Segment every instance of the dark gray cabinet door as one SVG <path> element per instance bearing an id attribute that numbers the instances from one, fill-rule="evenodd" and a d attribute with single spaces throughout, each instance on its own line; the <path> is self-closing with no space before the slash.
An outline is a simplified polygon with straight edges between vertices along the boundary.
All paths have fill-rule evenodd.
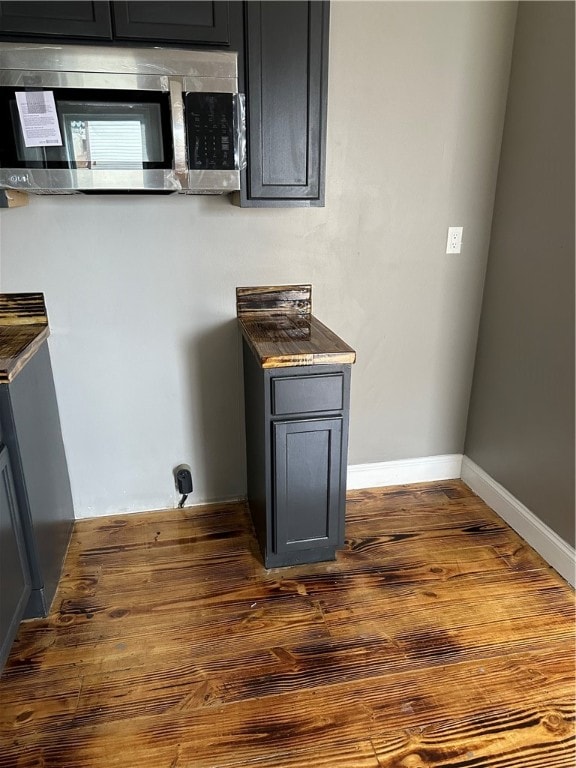
<path id="1" fill-rule="evenodd" d="M 45 37 L 63 36 L 77 38 L 112 39 L 111 13 L 109 3 L 102 0 L 91 1 L 87 0 L 69 0 L 58 2 L 50 0 L 33 2 L 23 2 L 0 2 L 0 33 L 7 33 L 20 36 L 37 35 Z"/>
<path id="2" fill-rule="evenodd" d="M 248 141 L 248 165 L 245 188 L 241 195 L 241 206 L 301 205 L 316 206 L 324 205 L 324 194 L 327 70 L 329 3 L 320 0 L 271 2 L 246 2 L 246 28 L 245 32 Z"/>
<path id="3" fill-rule="evenodd" d="M 339 524 L 341 456 L 342 448 L 342 418 L 313 419 L 273 422 L 273 462 L 274 496 L 273 516 L 275 553 L 281 553 L 325 547 L 334 547 L 338 544 Z"/>
<path id="4" fill-rule="evenodd" d="M 204 0 L 183 2 L 177 1 L 152 2 L 146 0 L 142 2 L 113 2 L 115 38 L 121 39 L 178 42 L 185 43 L 223 45 L 230 45 L 229 2 Z"/>
<path id="5" fill-rule="evenodd" d="M 3 666 L 23 615 L 30 595 L 31 585 L 25 548 L 7 448 L 3 446 L 0 451 L 0 620 L 0 671 Z"/>

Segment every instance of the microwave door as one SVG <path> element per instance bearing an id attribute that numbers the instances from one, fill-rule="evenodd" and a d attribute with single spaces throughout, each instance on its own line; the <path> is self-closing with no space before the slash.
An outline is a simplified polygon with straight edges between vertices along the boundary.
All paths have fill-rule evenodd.
<path id="1" fill-rule="evenodd" d="M 0 152 L 0 180 L 2 184 L 28 190 L 101 192 L 114 191 L 179 191 L 180 185 L 173 172 L 173 153 L 169 98 L 165 92 L 104 91 L 83 89 L 59 89 L 45 92 L 53 95 L 60 136 L 49 146 L 35 146 L 18 107 L 18 91 L 13 89 L 8 106 L 13 137 Z"/>
<path id="2" fill-rule="evenodd" d="M 102 103 L 94 102 L 80 105 L 73 102 L 60 102 L 68 164 L 75 172 L 79 188 L 85 190 L 165 190 L 171 163 L 171 154 L 163 142 L 161 107 L 158 103 L 135 102 Z"/>

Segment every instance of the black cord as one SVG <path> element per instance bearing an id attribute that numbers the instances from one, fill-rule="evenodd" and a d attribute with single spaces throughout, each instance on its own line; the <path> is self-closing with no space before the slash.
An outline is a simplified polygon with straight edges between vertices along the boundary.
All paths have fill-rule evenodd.
<path id="1" fill-rule="evenodd" d="M 184 504 L 185 503 L 188 496 L 188 494 L 184 494 L 181 499 L 178 505 L 178 508 L 183 508 Z"/>

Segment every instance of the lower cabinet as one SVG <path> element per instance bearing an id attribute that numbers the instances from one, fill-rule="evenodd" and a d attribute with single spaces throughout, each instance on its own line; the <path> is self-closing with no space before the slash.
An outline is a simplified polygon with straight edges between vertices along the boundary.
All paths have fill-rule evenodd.
<path id="1" fill-rule="evenodd" d="M 319 365 L 272 369 L 262 369 L 247 344 L 243 341 L 248 483 L 248 501 L 264 562 L 267 568 L 335 559 L 336 549 L 344 544 L 345 505 L 350 377 L 350 365 Z"/>
<path id="2" fill-rule="evenodd" d="M 23 617 L 31 592 L 31 582 L 25 544 L 7 447 L 3 445 L 0 437 L 0 584 L 1 588 L 0 611 L 0 672 L 7 657 L 20 622 Z"/>
<path id="3" fill-rule="evenodd" d="M 31 579 L 31 591 L 25 607 L 24 618 L 35 618 L 47 615 L 55 594 L 73 526 L 74 515 L 70 484 L 63 441 L 48 346 L 45 342 L 10 384 L 0 384 L 0 427 L 2 439 L 10 458 L 13 482 L 13 494 L 17 504 Z M 0 587 L 2 602 L 12 590 L 10 578 L 5 581 L 4 565 Z M 4 548 L 1 556 L 4 562 Z"/>

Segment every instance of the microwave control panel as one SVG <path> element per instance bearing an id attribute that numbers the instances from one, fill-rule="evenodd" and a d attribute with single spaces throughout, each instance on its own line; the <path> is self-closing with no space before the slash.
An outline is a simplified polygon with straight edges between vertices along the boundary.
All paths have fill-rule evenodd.
<path id="1" fill-rule="evenodd" d="M 185 109 L 189 166 L 190 170 L 234 170 L 236 166 L 234 147 L 234 95 L 226 93 L 188 92 L 185 96 Z"/>

